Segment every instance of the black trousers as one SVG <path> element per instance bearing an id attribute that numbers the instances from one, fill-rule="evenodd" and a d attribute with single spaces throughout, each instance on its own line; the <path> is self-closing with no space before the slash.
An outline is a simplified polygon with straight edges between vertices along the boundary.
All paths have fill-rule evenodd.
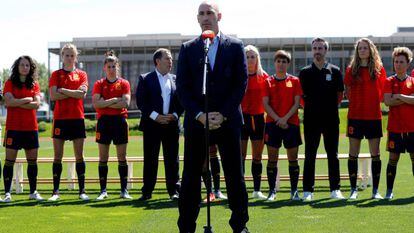
<path id="1" fill-rule="evenodd" d="M 249 219 L 248 214 L 248 198 L 243 174 L 240 144 L 241 136 L 240 127 L 236 128 L 232 128 L 224 123 L 222 127 L 216 130 L 210 131 L 210 144 L 217 144 L 220 153 L 226 184 L 229 206 L 232 212 L 229 223 L 234 232 L 241 232 Z M 196 221 L 200 210 L 201 192 L 201 184 L 200 179 L 202 172 L 202 167 L 205 160 L 205 144 L 204 129 L 200 123 L 195 122 L 193 127 L 186 127 L 185 132 L 184 166 L 179 203 L 179 214 L 178 225 L 180 232 L 195 232 L 196 226 Z M 213 211 L 211 214 L 212 220 L 217 217 Z"/>
<path id="2" fill-rule="evenodd" d="M 317 152 L 319 146 L 321 135 L 323 135 L 324 141 L 324 145 L 328 160 L 328 171 L 330 187 L 331 191 L 340 189 L 340 174 L 338 154 L 339 130 L 339 124 L 336 122 L 331 123 L 327 122 L 317 121 L 313 121 L 307 120 L 304 124 L 305 153 L 305 159 L 303 177 L 303 192 L 314 192 L 315 176 L 315 163 Z"/>
<path id="3" fill-rule="evenodd" d="M 158 162 L 160 147 L 162 142 L 165 170 L 166 184 L 169 195 L 177 194 L 179 190 L 179 159 L 178 155 L 179 145 L 179 132 L 176 124 L 162 125 L 155 123 L 151 127 L 147 127 L 143 132 L 144 165 L 143 170 L 143 182 L 142 193 L 146 195 L 151 194 L 153 191 L 156 183 L 158 167 Z"/>

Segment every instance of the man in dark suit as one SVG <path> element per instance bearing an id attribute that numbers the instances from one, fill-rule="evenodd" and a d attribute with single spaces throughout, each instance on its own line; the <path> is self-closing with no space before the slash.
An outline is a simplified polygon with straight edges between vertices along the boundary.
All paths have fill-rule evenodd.
<path id="1" fill-rule="evenodd" d="M 229 222 L 234 232 L 248 232 L 246 226 L 248 219 L 248 200 L 242 167 L 242 160 L 240 147 L 242 118 L 240 105 L 247 83 L 247 68 L 242 41 L 220 33 L 218 23 L 221 19 L 221 14 L 217 5 L 209 2 L 202 2 L 199 7 L 197 17 L 202 31 L 211 30 L 215 32 L 215 37 L 208 53 L 209 60 L 208 69 L 208 86 L 209 90 L 208 101 L 208 118 L 204 112 L 204 97 L 202 93 L 204 57 L 204 42 L 200 36 L 183 44 L 180 51 L 177 73 L 177 90 L 180 101 L 186 112 L 184 122 L 185 133 L 184 166 L 179 205 L 179 214 L 178 225 L 181 232 L 194 232 L 196 228 L 196 220 L 200 209 L 201 191 L 200 177 L 202 173 L 202 166 L 206 158 L 205 147 L 204 126 L 208 119 L 210 127 L 210 143 L 218 145 L 223 167 L 228 195 L 229 206 L 232 212 L 231 218 Z"/>
<path id="2" fill-rule="evenodd" d="M 144 184 L 142 188 L 142 195 L 139 200 L 146 200 L 151 198 L 156 183 L 158 166 L 158 160 L 161 142 L 163 146 L 163 151 L 167 189 L 171 200 L 177 200 L 179 197 L 179 163 L 178 152 L 179 146 L 178 142 L 179 138 L 179 117 L 182 112 L 182 108 L 179 103 L 176 93 L 175 76 L 169 73 L 172 67 L 172 57 L 169 50 L 161 48 L 156 51 L 153 56 L 153 60 L 155 67 L 154 71 L 140 76 L 137 89 L 136 96 L 137 105 L 142 114 L 140 123 L 139 130 L 143 131 L 144 168 L 143 177 Z"/>

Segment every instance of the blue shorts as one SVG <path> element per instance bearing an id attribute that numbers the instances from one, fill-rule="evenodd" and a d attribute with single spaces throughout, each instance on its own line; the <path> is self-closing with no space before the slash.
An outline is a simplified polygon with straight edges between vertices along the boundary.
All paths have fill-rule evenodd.
<path id="1" fill-rule="evenodd" d="M 86 138 L 84 119 L 65 119 L 63 120 L 53 120 L 52 137 L 53 138 L 67 140 L 72 140 L 82 138 Z"/>
<path id="2" fill-rule="evenodd" d="M 109 145 L 113 141 L 114 145 L 124 144 L 128 143 L 128 129 L 129 129 L 127 121 L 123 116 L 117 116 L 102 115 L 98 120 L 96 130 L 96 141 L 97 143 Z"/>
<path id="3" fill-rule="evenodd" d="M 247 114 L 243 114 L 244 123 L 242 127 L 241 134 L 241 140 L 248 140 L 250 136 L 251 141 L 252 140 L 263 140 L 265 123 L 264 122 L 264 114 L 252 115 Z"/>
<path id="4" fill-rule="evenodd" d="M 38 131 L 25 131 L 7 130 L 5 136 L 4 142 L 4 146 L 7 148 L 16 150 L 25 149 L 34 149 L 39 148 Z"/>
<path id="5" fill-rule="evenodd" d="M 287 124 L 290 126 L 286 129 L 283 129 L 279 127 L 274 123 L 276 122 L 269 122 L 271 123 L 266 123 L 265 130 L 265 140 L 264 140 L 266 145 L 276 148 L 280 148 L 283 142 L 284 147 L 288 149 L 297 147 L 302 144 L 302 143 L 299 126 L 291 124 Z"/>
<path id="6" fill-rule="evenodd" d="M 359 139 L 363 139 L 364 137 L 367 139 L 380 138 L 383 136 L 382 129 L 382 124 L 381 120 L 358 120 L 348 119 L 347 136 L 347 137 Z"/>
<path id="7" fill-rule="evenodd" d="M 405 153 L 406 151 L 409 153 L 414 153 L 414 132 L 404 133 L 395 133 L 389 132 L 388 134 L 387 147 L 387 151 L 395 153 Z"/>

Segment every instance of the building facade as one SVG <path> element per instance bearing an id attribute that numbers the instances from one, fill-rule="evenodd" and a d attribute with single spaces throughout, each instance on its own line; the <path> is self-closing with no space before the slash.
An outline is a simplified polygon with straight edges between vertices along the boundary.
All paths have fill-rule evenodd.
<path id="1" fill-rule="evenodd" d="M 88 92 L 85 102 L 85 111 L 92 111 L 91 94 L 93 85 L 95 81 L 103 76 L 103 62 L 105 52 L 110 49 L 114 50 L 120 59 L 121 63 L 121 72 L 123 77 L 129 80 L 131 84 L 132 98 L 130 109 L 136 109 L 134 93 L 136 89 L 139 74 L 149 72 L 154 69 L 152 58 L 153 52 L 158 48 L 163 47 L 171 50 L 174 61 L 178 59 L 179 50 L 182 43 L 195 37 L 186 35 L 176 34 L 151 34 L 147 35 L 129 35 L 122 37 L 73 38 L 72 42 L 80 49 L 79 66 L 88 73 L 90 90 Z M 263 68 L 270 74 L 274 74 L 273 56 L 274 52 L 280 49 L 284 49 L 292 54 L 292 61 L 288 72 L 292 74 L 297 75 L 302 67 L 312 63 L 311 42 L 313 38 L 240 38 L 245 45 L 252 44 L 259 48 L 261 55 Z M 378 37 L 368 36 L 376 45 L 380 52 L 387 74 L 392 74 L 392 68 L 391 55 L 394 47 L 401 46 L 405 46 L 414 49 L 414 27 L 401 27 L 393 35 L 386 37 Z M 327 37 L 325 38 L 330 44 L 330 50 L 327 56 L 328 60 L 339 67 L 344 70 L 349 63 L 354 49 L 354 43 L 361 37 Z M 66 42 L 58 42 L 60 43 L 49 44 L 49 55 L 59 55 L 60 49 Z M 173 72 L 176 70 L 176 63 L 174 63 Z"/>

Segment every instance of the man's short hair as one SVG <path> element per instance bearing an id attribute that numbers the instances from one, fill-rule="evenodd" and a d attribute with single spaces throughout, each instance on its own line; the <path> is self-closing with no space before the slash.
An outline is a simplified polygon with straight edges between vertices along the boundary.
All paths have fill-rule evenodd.
<path id="1" fill-rule="evenodd" d="M 160 48 L 156 50 L 153 55 L 153 62 L 156 67 L 157 63 L 156 60 L 159 59 L 161 59 L 163 55 L 163 53 L 171 54 L 170 50 L 169 50 L 165 48 Z"/>
<path id="2" fill-rule="evenodd" d="M 279 50 L 275 52 L 273 59 L 274 63 L 277 59 L 286 59 L 289 64 L 291 61 L 291 54 L 288 52 L 284 50 Z"/>
<path id="3" fill-rule="evenodd" d="M 313 39 L 311 43 L 311 45 L 314 45 L 312 44 L 316 42 L 320 42 L 324 43 L 326 51 L 327 50 L 329 49 L 329 43 L 324 39 L 320 37 L 317 37 Z"/>

